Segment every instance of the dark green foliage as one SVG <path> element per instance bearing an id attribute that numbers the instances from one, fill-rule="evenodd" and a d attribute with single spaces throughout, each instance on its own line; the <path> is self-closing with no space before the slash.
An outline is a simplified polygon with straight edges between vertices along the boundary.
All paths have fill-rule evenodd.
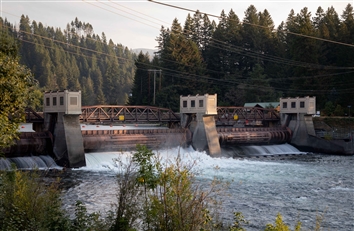
<path id="1" fill-rule="evenodd" d="M 20 40 L 20 49 L 21 63 L 27 66 L 33 73 L 40 86 L 44 91 L 69 89 L 70 90 L 81 90 L 83 105 L 106 104 L 118 104 L 123 105 L 127 102 L 131 87 L 132 87 L 135 69 L 134 63 L 135 55 L 128 49 L 119 44 L 114 44 L 111 39 L 108 42 L 103 32 L 102 38 L 98 35 L 93 34 L 93 27 L 88 23 L 82 22 L 76 18 L 71 23 L 67 25 L 64 31 L 60 29 L 51 27 L 44 27 L 41 22 L 32 21 L 26 16 L 22 16 L 20 20 L 20 31 L 18 32 L 12 29 L 12 25 L 8 25 L 10 35 Z"/>
<path id="2" fill-rule="evenodd" d="M 311 12 L 305 7 L 298 13 L 291 10 L 287 19 L 279 25 L 275 31 L 271 13 L 266 10 L 260 12 L 252 5 L 246 9 L 242 25 L 237 15 L 231 9 L 228 15 L 223 10 L 220 15 L 218 23 L 211 22 L 207 15 L 203 15 L 198 11 L 193 15 L 188 15 L 183 27 L 174 19 L 170 29 L 162 27 L 161 32 L 158 38 L 158 52 L 154 63 L 148 63 L 152 69 L 161 69 L 163 77 L 158 90 L 156 105 L 178 109 L 178 99 L 181 94 L 218 94 L 218 105 L 242 106 L 247 102 L 258 102 L 277 101 L 279 97 L 316 96 L 317 102 L 317 110 L 322 110 L 329 99 L 334 105 L 352 105 L 351 101 L 354 97 L 354 83 L 351 79 L 353 74 L 354 16 L 352 5 L 348 4 L 340 15 L 331 7 L 325 10 L 320 7 L 316 12 Z M 131 102 L 142 102 L 140 94 L 133 94 Z M 335 100 L 328 98 L 332 97 L 332 89 L 336 89 L 337 93 Z M 142 85 L 136 81 L 133 88 L 139 89 Z M 151 104 L 151 94 L 144 103 Z M 151 89 L 151 85 L 146 84 L 144 89 Z M 138 73 L 140 67 L 137 63 Z"/>
<path id="3" fill-rule="evenodd" d="M 208 211 L 215 206 L 216 195 L 220 195 L 225 188 L 225 185 L 216 180 L 211 183 L 210 187 L 204 190 L 202 186 L 196 183 L 193 169 L 194 163 L 183 163 L 180 157 L 167 160 L 163 160 L 145 146 L 137 145 L 137 150 L 126 164 L 119 157 L 116 161 L 119 171 L 118 176 L 118 202 L 115 223 L 110 230 L 122 230 L 127 231 L 140 227 L 139 230 L 158 230 L 185 231 L 214 230 L 216 221 L 212 219 L 212 214 Z M 140 224 L 135 220 L 139 220 Z"/>
<path id="4" fill-rule="evenodd" d="M 145 146 L 143 145 L 137 145 L 137 150 L 132 159 L 138 166 L 138 170 L 137 181 L 138 184 L 143 185 L 150 189 L 156 188 L 157 181 L 156 170 L 156 165 L 153 161 L 153 159 L 154 153 Z"/>
<path id="5" fill-rule="evenodd" d="M 324 110 L 323 109 L 323 114 L 327 116 L 332 116 L 334 112 L 335 108 L 335 106 L 332 101 L 327 101 L 329 102 L 326 102 Z"/>
<path id="6" fill-rule="evenodd" d="M 344 110 L 341 105 L 337 104 L 337 105 L 333 113 L 335 117 L 336 116 L 344 116 Z"/>
<path id="7" fill-rule="evenodd" d="M 79 231 L 83 230 L 90 231 L 103 230 L 108 230 L 112 223 L 112 216 L 109 214 L 104 220 L 99 213 L 88 213 L 84 205 L 78 201 L 75 206 L 75 216 L 73 220 L 70 220 L 69 217 L 63 209 L 60 198 L 59 179 L 51 183 L 45 183 L 41 181 L 40 173 L 36 171 L 24 172 L 14 169 L 12 171 L 0 172 L 0 231 L 28 230 L 35 231 Z"/>
<path id="8" fill-rule="evenodd" d="M 0 96 L 0 150 L 11 145 L 18 136 L 17 131 L 20 123 L 25 121 L 25 110 L 26 104 L 35 104 L 35 96 L 34 92 L 29 92 L 36 89 L 36 83 L 29 69 L 19 63 L 18 51 L 16 42 L 6 30 L 1 25 L 4 23 L 0 17 Z"/>
<path id="9" fill-rule="evenodd" d="M 171 109 L 174 111 L 179 111 L 180 104 L 179 103 L 180 99 L 180 95 L 187 95 L 192 94 L 191 91 L 188 86 L 175 85 L 171 85 L 169 86 L 164 88 L 159 92 L 157 93 L 156 98 L 156 102 L 157 106 Z"/>
<path id="10" fill-rule="evenodd" d="M 343 106 L 350 105 L 354 95 L 354 82 L 350 80 L 353 74 L 354 60 L 354 18 L 353 7 L 350 3 L 342 12 L 336 12 L 333 7 L 326 9 L 318 8 L 316 12 L 310 12 L 305 6 L 299 13 L 291 10 L 287 18 L 274 30 L 275 25 L 267 9 L 259 13 L 254 5 L 250 5 L 245 11 L 245 15 L 241 20 L 231 9 L 227 15 L 223 9 L 217 22 L 211 21 L 207 15 L 197 11 L 193 15 L 189 14 L 183 26 L 175 18 L 170 28 L 162 27 L 157 40 L 158 50 L 153 58 L 141 53 L 137 58 L 129 49 L 106 38 L 104 32 L 100 35 L 93 34 L 93 27 L 88 23 L 82 22 L 76 18 L 63 30 L 46 27 L 40 22 L 31 21 L 27 16 L 22 16 L 19 25 L 20 31 L 14 30 L 12 25 L 6 22 L 2 22 L 12 37 L 19 39 L 21 62 L 29 67 L 44 90 L 69 89 L 83 91 L 83 105 L 102 104 L 126 104 L 129 96 L 129 103 L 135 105 L 154 105 L 178 110 L 178 96 L 192 94 L 218 94 L 218 105 L 242 106 L 245 102 L 258 101 L 263 102 L 276 100 L 280 97 L 316 96 L 318 110 L 323 109 L 328 100 L 332 101 L 335 107 L 339 104 Z M 337 90 L 336 100 L 329 99 L 333 88 Z M 154 82 L 152 70 L 160 70 Z"/>
<path id="11" fill-rule="evenodd" d="M 150 67 L 150 63 L 149 56 L 140 52 L 136 61 L 136 64 L 137 70 L 135 74 L 134 83 L 132 90 L 132 95 L 129 100 L 129 103 L 133 105 L 148 105 L 152 104 L 153 96 L 153 77 L 154 73 L 151 71 L 149 71 Z"/>
<path id="12" fill-rule="evenodd" d="M 36 172 L 28 173 L 21 172 L 16 170 L 0 173 L 0 189 L 2 193 L 0 199 L 0 208 L 1 212 L 0 223 L 0 230 L 59 230 L 68 226 L 69 225 L 68 221 L 65 217 L 63 212 L 60 207 L 61 206 L 59 198 L 58 182 L 54 182 L 50 186 L 46 186 L 42 183 L 38 183 L 39 176 Z"/>

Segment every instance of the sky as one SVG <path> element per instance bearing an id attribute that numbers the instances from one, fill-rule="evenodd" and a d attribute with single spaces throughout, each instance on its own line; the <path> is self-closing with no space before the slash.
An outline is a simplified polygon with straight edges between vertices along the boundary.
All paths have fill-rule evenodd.
<path id="1" fill-rule="evenodd" d="M 134 1 L 136 0 L 22 0 L 0 0 L 0 16 L 12 23 L 18 26 L 21 15 L 28 16 L 31 21 L 41 22 L 44 26 L 65 29 L 67 24 L 75 20 L 76 16 L 81 22 L 90 23 L 93 27 L 94 33 L 100 35 L 104 32 L 108 41 L 110 38 L 116 44 L 121 44 L 131 49 L 143 48 L 152 49 L 156 49 L 157 44 L 156 39 L 159 36 L 161 27 L 170 28 L 174 19 L 177 18 L 182 27 L 189 12 L 192 16 L 195 13 L 161 5 L 147 0 Z M 354 7 L 354 0 L 333 0 L 329 1 L 325 0 L 257 0 L 253 1 L 223 0 L 155 0 L 164 3 L 218 16 L 219 16 L 223 9 L 227 15 L 232 8 L 242 22 L 244 17 L 244 13 L 251 4 L 255 6 L 258 12 L 262 12 L 267 9 L 273 20 L 276 28 L 283 20 L 285 22 L 292 8 L 297 15 L 306 6 L 314 17 L 319 5 L 326 11 L 329 7 L 333 6 L 340 17 L 345 8 L 349 3 Z M 209 16 L 209 20 L 214 20 L 218 24 L 218 18 Z"/>

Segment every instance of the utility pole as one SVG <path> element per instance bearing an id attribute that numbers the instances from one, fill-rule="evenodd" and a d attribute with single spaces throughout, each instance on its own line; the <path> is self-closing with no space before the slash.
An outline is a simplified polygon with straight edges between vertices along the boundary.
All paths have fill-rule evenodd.
<path id="1" fill-rule="evenodd" d="M 351 105 L 348 105 L 349 111 L 349 116 L 350 118 L 350 113 Z"/>
<path id="2" fill-rule="evenodd" d="M 149 72 L 153 71 L 154 73 L 154 80 L 153 95 L 153 105 L 155 105 L 155 101 L 156 85 L 156 72 L 159 72 L 160 76 L 161 79 L 161 72 L 162 72 L 161 70 L 153 69 L 148 69 L 148 73 Z"/>

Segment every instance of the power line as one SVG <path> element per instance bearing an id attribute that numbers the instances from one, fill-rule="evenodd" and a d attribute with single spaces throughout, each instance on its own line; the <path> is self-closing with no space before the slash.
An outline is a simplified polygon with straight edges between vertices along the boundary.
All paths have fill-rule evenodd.
<path id="1" fill-rule="evenodd" d="M 285 30 L 281 30 L 286 33 L 295 35 L 308 38 L 319 40 L 323 41 L 337 44 L 347 46 L 354 47 L 354 45 L 335 41 L 321 38 L 307 35 L 297 33 Z M 156 0 L 147 0 L 150 2 L 162 5 L 169 7 L 178 9 L 191 12 L 195 12 L 196 13 L 197 11 L 190 9 L 173 5 L 165 3 L 154 1 Z M 269 29 L 269 27 L 264 26 L 250 23 L 246 22 L 239 23 L 241 24 L 245 24 L 262 28 Z M 218 18 L 219 19 L 221 17 L 212 14 L 201 12 L 199 13 L 205 14 L 209 16 Z M 274 29 L 272 29 L 276 31 L 278 30 Z"/>
<path id="2" fill-rule="evenodd" d="M 96 7 L 107 11 L 120 16 L 124 17 L 137 22 L 147 25 L 147 26 L 152 27 L 156 29 L 157 28 L 153 26 L 144 22 L 141 22 L 135 19 L 131 18 L 127 16 L 125 16 L 116 12 L 112 11 L 108 9 L 106 9 L 102 7 L 96 5 L 92 3 L 90 2 L 92 1 L 82 0 L 83 2 L 87 3 Z M 105 4 L 101 2 L 102 4 L 106 5 L 108 4 Z M 157 29 L 159 29 L 158 27 Z"/>
<path id="3" fill-rule="evenodd" d="M 262 60 L 278 63 L 283 64 L 294 66 L 305 67 L 315 68 L 322 69 L 354 69 L 354 67 L 339 67 L 327 66 L 316 64 L 307 63 L 291 60 L 268 55 L 264 54 L 257 53 L 253 51 L 249 50 L 245 50 L 244 48 L 235 46 L 236 45 L 227 44 L 232 50 L 233 51 L 242 55 L 248 56 L 249 57 L 258 58 L 262 57 Z M 152 25 L 150 25 L 128 17 L 122 15 L 115 12 L 93 4 L 87 1 L 83 0 L 85 2 L 99 8 L 110 12 L 127 18 L 150 26 Z M 215 39 L 211 39 L 211 41 L 213 41 L 217 44 L 219 43 L 220 45 L 225 46 L 226 44 L 222 41 L 220 41 Z M 219 47 L 214 46 L 210 43 L 209 46 L 222 50 L 226 50 L 225 48 Z M 170 60 L 166 60 L 164 61 L 172 62 L 174 62 Z M 102 1 L 97 1 L 105 5 Z M 125 7 L 126 8 L 130 10 L 132 10 L 131 8 Z M 114 7 L 114 9 L 121 10 L 115 7 Z M 137 13 L 138 11 L 133 10 Z M 137 16 L 137 17 L 142 18 L 142 17 Z M 73 34 L 74 33 L 68 32 L 69 33 Z"/>
<path id="4" fill-rule="evenodd" d="M 68 44 L 67 42 L 58 41 L 54 39 L 52 39 L 42 36 L 19 30 L 21 31 L 18 32 L 21 32 L 26 33 L 31 35 L 40 37 L 52 41 L 61 43 L 67 46 L 78 47 L 76 48 L 87 50 L 85 51 L 90 51 L 90 52 L 108 56 L 116 58 L 121 59 L 128 61 L 132 61 L 121 57 L 114 56 L 101 52 L 99 52 L 95 50 L 84 48 L 72 44 Z M 194 76 L 198 77 L 211 81 L 218 81 L 222 83 L 230 83 L 237 84 L 244 83 L 241 81 L 230 81 L 217 79 L 213 78 L 209 78 L 205 76 L 196 75 Z M 189 73 L 183 72 L 178 73 L 184 75 L 189 75 L 190 77 Z M 166 71 L 175 72 L 174 70 L 169 69 L 165 69 Z M 71 53 L 77 55 L 81 55 L 76 53 L 71 52 Z M 154 67 L 156 67 L 153 65 L 148 65 Z M 293 90 L 291 89 L 286 89 L 287 90 Z M 31 42 L 29 43 L 33 43 L 33 44 L 35 43 Z M 70 53 L 69 51 L 66 52 Z M 145 65 L 147 64 L 145 63 L 144 63 Z M 282 90 L 286 90 L 284 89 L 282 89 Z M 36 44 L 39 45 L 41 44 Z M 221 73 L 223 72 L 218 72 Z M 348 89 L 351 90 L 353 89 Z"/>
<path id="5" fill-rule="evenodd" d="M 225 44 L 225 42 L 212 38 L 211 37 L 211 41 L 213 41 L 223 46 L 227 45 L 235 52 L 249 57 L 258 58 L 262 57 L 262 60 L 283 64 L 294 66 L 322 69 L 337 69 L 350 70 L 354 69 L 354 67 L 339 67 L 322 65 L 297 61 L 278 57 L 265 54 L 257 53 L 253 51 L 244 49 L 243 47 L 239 47 L 232 44 Z M 226 49 L 221 47 L 212 46 L 212 42 L 209 46 L 220 49 L 226 51 L 230 51 L 230 49 Z M 123 7 L 125 8 L 139 13 L 149 17 L 151 17 L 147 15 L 131 9 L 127 7 Z M 258 26 L 263 28 L 270 29 L 267 27 L 253 24 L 249 24 L 251 25 Z M 203 14 L 209 15 L 208 14 L 200 12 L 198 13 Z M 119 8 L 113 7 L 115 9 L 120 10 Z M 168 60 L 165 61 L 172 62 L 174 61 Z M 99 7 L 102 9 L 106 10 L 106 9 Z M 114 13 L 114 12 L 107 10 L 110 12 Z M 212 15 L 216 18 L 217 16 Z M 191 33 L 192 31 L 187 30 Z M 100 3 L 104 4 L 102 1 Z M 96 6 L 96 5 L 91 4 L 91 5 Z M 137 16 L 137 17 L 142 18 L 142 17 Z M 134 20 L 135 21 L 139 22 L 140 21 Z M 166 23 L 167 22 L 161 21 L 162 22 Z M 196 12 L 198 11 L 194 11 L 192 12 Z M 96 1 L 100 2 L 99 0 Z"/>
<path id="6" fill-rule="evenodd" d="M 148 65 L 154 68 L 159 68 L 163 70 L 167 73 L 172 73 L 170 74 L 176 77 L 189 79 L 188 78 L 190 77 L 183 77 L 183 75 L 189 76 L 193 76 L 197 78 L 217 82 L 229 84 L 238 84 L 245 83 L 241 80 L 231 80 L 217 79 L 205 76 L 192 74 L 192 75 L 188 73 L 174 70 L 168 68 L 164 68 L 152 65 Z M 121 59 L 129 61 L 132 61 L 127 59 L 115 56 L 110 55 L 102 52 L 98 52 L 94 50 L 84 48 L 86 49 L 83 50 L 87 50 L 92 52 L 95 53 L 108 56 L 108 57 L 112 57 Z M 72 47 L 82 48 L 80 47 L 75 45 L 69 44 L 59 41 L 61 43 L 65 45 L 74 46 Z M 79 54 L 67 51 L 69 53 L 76 55 L 82 55 L 80 54 Z M 290 91 L 293 89 L 283 89 L 279 88 L 278 90 L 286 90 Z M 50 39 L 39 35 L 35 35 L 35 36 L 42 37 L 46 39 L 51 40 Z M 36 43 L 28 41 L 22 39 L 22 41 L 28 42 L 34 44 Z M 141 64 L 147 65 L 146 63 L 143 63 L 137 62 Z M 51 47 L 47 47 L 53 49 L 55 49 Z M 173 73 L 178 73 L 176 74 L 171 74 Z M 292 77 L 295 78 L 299 78 L 297 77 Z M 255 86 L 252 87 L 256 87 L 256 84 Z M 29 33 L 27 32 L 26 32 L 24 33 Z M 41 45 L 39 44 L 38 44 L 36 45 Z M 221 72 L 220 72 L 218 73 L 223 73 Z M 337 74 L 335 75 L 340 75 L 338 74 Z M 304 77 L 302 78 L 307 78 L 305 77 Z"/>
<path id="7" fill-rule="evenodd" d="M 17 31 L 20 33 L 24 33 L 29 35 L 41 38 L 47 40 L 55 42 L 68 46 L 75 48 L 77 48 L 94 53 L 107 56 L 110 57 L 116 58 L 127 61 L 131 62 L 132 60 L 127 59 L 122 57 L 119 57 L 115 55 L 111 55 L 106 53 L 86 48 L 65 42 L 57 40 L 43 36 L 29 32 L 24 31 L 22 30 Z M 206 69 L 204 70 L 209 71 L 211 71 L 216 73 L 225 74 L 222 72 L 214 71 Z M 97 40 L 92 39 L 93 41 L 98 42 Z M 300 77 L 292 77 L 295 78 L 302 78 Z M 10 27 L 3 25 L 4 26 L 10 28 Z M 173 61 L 175 62 L 173 63 L 179 63 L 177 62 Z M 338 74 L 334 74 L 332 75 L 336 75 Z M 74 33 L 69 32 L 72 34 Z M 100 42 L 103 44 L 105 43 Z M 72 53 L 75 54 L 77 53 Z M 272 78 L 267 78 L 270 79 Z M 28 40 L 27 42 L 29 42 Z M 187 72 L 186 74 L 188 74 Z"/>

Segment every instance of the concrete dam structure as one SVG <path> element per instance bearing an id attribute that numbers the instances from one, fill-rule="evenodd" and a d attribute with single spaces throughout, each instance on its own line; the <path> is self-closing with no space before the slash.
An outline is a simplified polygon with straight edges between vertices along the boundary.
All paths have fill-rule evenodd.
<path id="1" fill-rule="evenodd" d="M 293 132 L 291 139 L 289 143 L 301 150 L 311 152 L 337 154 L 343 155 L 346 154 L 350 155 L 354 154 L 353 141 L 352 139 L 344 140 L 328 140 L 317 137 L 316 135 L 312 118 L 312 115 L 315 115 L 316 103 L 316 97 L 305 97 L 301 98 L 297 97 L 298 98 L 280 98 L 280 110 L 281 122 L 283 127 L 287 127 Z"/>
<path id="2" fill-rule="evenodd" d="M 238 107 L 217 107 L 217 95 L 180 96 L 180 113 L 176 113 L 171 110 L 147 106 L 121 106 L 105 105 L 81 107 L 81 92 L 59 91 L 45 93 L 43 118 L 36 112 L 29 113 L 27 120 L 34 127 L 21 132 L 21 139 L 12 147 L 4 151 L 8 157 L 27 155 L 51 155 L 59 165 L 73 168 L 85 166 L 85 153 L 101 151 L 122 151 L 135 150 L 136 144 L 142 144 L 153 149 L 192 145 L 195 150 L 205 151 L 210 155 L 216 157 L 221 155 L 222 146 L 285 144 L 289 143 L 303 151 L 342 154 L 353 154 L 353 143 L 338 144 L 316 137 L 311 115 L 315 113 L 315 97 L 280 99 L 280 114 L 273 109 Z"/>

